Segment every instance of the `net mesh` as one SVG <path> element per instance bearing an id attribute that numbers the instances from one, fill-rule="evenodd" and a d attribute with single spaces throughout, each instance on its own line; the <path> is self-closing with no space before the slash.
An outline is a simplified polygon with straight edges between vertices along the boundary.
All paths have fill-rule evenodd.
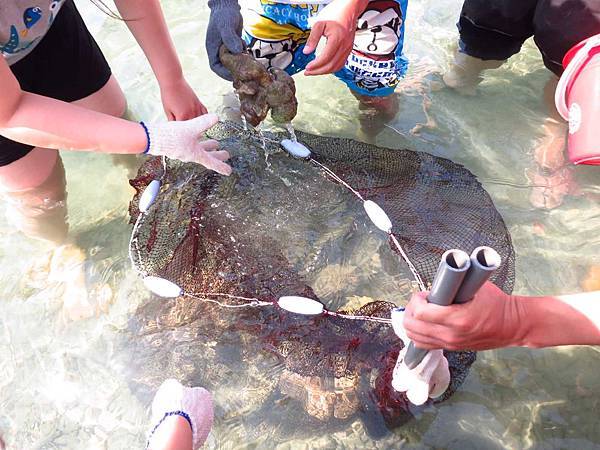
<path id="1" fill-rule="evenodd" d="M 398 297 L 387 301 L 371 301 L 355 307 L 341 307 L 334 316 L 303 317 L 267 306 L 283 295 L 297 295 L 319 300 L 311 284 L 312 275 L 331 263 L 324 248 L 354 245 L 347 230 L 362 226 L 385 243 L 385 236 L 370 223 L 359 200 L 322 168 L 323 164 L 357 191 L 358 196 L 378 202 L 393 222 L 393 234 L 425 285 L 430 286 L 443 251 L 456 247 L 468 252 L 481 245 L 492 246 L 502 256 L 503 264 L 491 280 L 505 292 L 511 292 L 514 280 L 514 253 L 507 228 L 486 192 L 470 171 L 450 161 L 419 152 L 380 148 L 346 139 L 321 137 L 298 132 L 298 139 L 311 149 L 313 161 L 300 161 L 280 152 L 278 142 L 287 136 L 275 133 L 260 135 L 231 122 L 221 122 L 207 133 L 231 152 L 234 175 L 225 179 L 196 165 L 169 161 L 167 166 L 158 158 L 147 160 L 131 184 L 138 191 L 129 208 L 134 228 L 130 251 L 135 268 L 144 276 L 155 276 L 172 281 L 184 290 L 183 300 L 193 317 L 201 316 L 214 326 L 215 333 L 232 332 L 240 335 L 240 342 L 248 342 L 248 335 L 261 350 L 277 355 L 286 368 L 278 376 L 278 391 L 303 403 L 306 413 L 321 420 L 350 418 L 370 398 L 390 424 L 405 418 L 409 407 L 405 396 L 391 389 L 391 373 L 402 344 L 386 323 L 347 319 L 354 316 L 389 319 L 391 309 L 405 302 L 417 282 L 407 282 L 411 277 L 395 244 L 381 245 L 382 263 L 404 273 L 396 277 Z M 451 395 L 462 382 L 475 358 L 474 352 L 447 352 L 452 378 L 451 385 L 442 400 Z M 162 179 L 161 193 L 145 215 L 138 211 L 139 196 L 153 179 Z M 228 312 L 202 300 L 239 308 L 233 322 L 226 319 Z"/>

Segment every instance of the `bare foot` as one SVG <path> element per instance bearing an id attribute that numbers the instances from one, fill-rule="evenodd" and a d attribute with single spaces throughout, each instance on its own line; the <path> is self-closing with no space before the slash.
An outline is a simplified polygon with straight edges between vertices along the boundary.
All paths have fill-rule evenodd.
<path id="1" fill-rule="evenodd" d="M 568 165 L 565 154 L 566 148 L 566 125 L 552 118 L 547 118 L 542 126 L 543 135 L 538 141 L 534 150 L 534 158 L 538 168 L 528 171 L 528 177 L 534 185 L 530 197 L 531 204 L 537 208 L 552 209 L 561 205 L 565 196 L 575 193 L 577 189 L 572 170 Z"/>
<path id="2" fill-rule="evenodd" d="M 547 119 L 542 127 L 543 133 L 543 137 L 538 141 L 534 150 L 534 157 L 536 162 L 544 172 L 554 172 L 565 166 L 567 163 L 565 155 L 566 143 L 566 136 L 567 130 L 566 125 L 555 120 L 551 119 Z"/>
<path id="3" fill-rule="evenodd" d="M 21 280 L 22 289 L 28 289 L 40 290 L 45 288 L 48 282 L 48 277 L 50 270 L 50 266 L 54 251 L 48 251 L 36 257 L 35 259 L 27 269 Z"/>
<path id="4" fill-rule="evenodd" d="M 536 208 L 549 209 L 553 209 L 561 205 L 565 197 L 576 190 L 576 185 L 574 179 L 572 170 L 568 167 L 564 167 L 549 175 L 543 174 L 535 170 L 529 170 L 526 174 L 533 185 L 530 197 L 530 203 Z"/>

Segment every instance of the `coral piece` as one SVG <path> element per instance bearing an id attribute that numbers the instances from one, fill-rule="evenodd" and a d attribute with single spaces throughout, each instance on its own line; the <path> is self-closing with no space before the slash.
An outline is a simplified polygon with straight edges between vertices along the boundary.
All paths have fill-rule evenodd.
<path id="1" fill-rule="evenodd" d="M 219 56 L 223 64 L 233 75 L 233 86 L 240 99 L 242 114 L 251 125 L 256 126 L 264 120 L 270 110 L 274 121 L 280 123 L 290 123 L 297 114 L 297 104 L 295 85 L 291 76 L 281 69 L 273 68 L 269 70 L 247 53 L 233 54 L 223 45 L 220 49 Z"/>
<path id="2" fill-rule="evenodd" d="M 334 417 L 338 419 L 346 419 L 352 416 L 358 409 L 360 405 L 357 393 L 359 377 L 355 375 L 340 378 L 334 377 L 303 376 L 285 369 L 278 384 L 281 392 L 303 403 L 308 414 L 320 420 L 325 421 Z"/>

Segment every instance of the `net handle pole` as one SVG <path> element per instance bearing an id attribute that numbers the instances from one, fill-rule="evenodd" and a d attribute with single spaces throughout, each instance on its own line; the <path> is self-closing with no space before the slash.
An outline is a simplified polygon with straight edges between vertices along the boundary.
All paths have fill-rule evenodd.
<path id="1" fill-rule="evenodd" d="M 489 247 L 483 246 L 475 249 L 469 257 L 469 266 L 460 285 L 454 295 L 452 303 L 462 304 L 471 300 L 492 275 L 501 266 L 501 257 L 495 250 Z M 409 370 L 415 368 L 427 354 L 429 351 L 417 348 L 412 341 L 407 351 L 404 361 Z M 431 293 L 427 298 L 431 302 Z"/>
<path id="2" fill-rule="evenodd" d="M 428 302 L 441 306 L 447 306 L 452 304 L 461 285 L 471 265 L 469 255 L 462 251 L 454 249 L 444 253 L 442 257 L 436 274 L 433 281 L 432 288 L 427 297 Z M 417 367 L 428 353 L 428 350 L 419 348 L 411 341 L 404 359 L 406 366 L 410 369 Z"/>
<path id="3" fill-rule="evenodd" d="M 489 279 L 492 275 L 501 265 L 501 257 L 495 250 L 489 247 L 483 246 L 475 249 L 472 253 L 470 258 L 471 264 L 471 268 L 468 272 L 454 300 L 454 304 L 461 304 L 469 302 Z"/>

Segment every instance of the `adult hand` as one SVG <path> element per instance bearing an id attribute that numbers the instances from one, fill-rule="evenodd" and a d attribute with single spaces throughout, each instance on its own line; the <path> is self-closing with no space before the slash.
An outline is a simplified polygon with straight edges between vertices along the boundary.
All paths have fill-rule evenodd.
<path id="1" fill-rule="evenodd" d="M 224 67 L 219 58 L 219 50 L 221 45 L 225 45 L 230 52 L 234 54 L 240 54 L 244 49 L 244 43 L 241 38 L 243 26 L 243 18 L 240 11 L 240 7 L 237 0 L 209 0 L 208 5 L 211 11 L 206 38 L 206 47 L 210 66 L 213 71 L 222 78 L 232 82 L 232 76 L 229 70 Z"/>
<path id="2" fill-rule="evenodd" d="M 481 350 L 522 345 L 524 334 L 523 326 L 525 317 L 522 304 L 512 297 L 504 293 L 492 283 L 488 281 L 470 302 L 464 304 L 445 306 L 440 306 L 426 302 L 427 293 L 421 292 L 414 295 L 407 306 L 403 324 L 408 336 L 418 347 L 426 349 L 468 350 Z"/>
<path id="3" fill-rule="evenodd" d="M 216 140 L 200 140 L 206 130 L 210 128 L 218 122 L 218 117 L 214 114 L 206 114 L 191 120 L 147 125 L 150 143 L 148 154 L 159 156 L 165 156 L 187 162 L 196 162 L 209 169 L 228 176 L 231 172 L 231 167 L 223 161 L 229 160 L 229 153 L 225 151 L 218 151 L 219 145 Z"/>
<path id="4" fill-rule="evenodd" d="M 208 112 L 206 108 L 201 102 L 193 90 L 183 77 L 175 82 L 161 87 L 161 97 L 165 113 L 169 121 L 179 121 L 192 119 Z"/>
<path id="5" fill-rule="evenodd" d="M 317 19 L 313 25 L 310 35 L 303 51 L 304 54 L 309 54 L 315 51 L 321 38 L 325 37 L 327 41 L 326 45 L 321 54 L 313 61 L 307 65 L 305 74 L 309 76 L 326 74 L 335 72 L 343 68 L 353 47 L 358 17 L 366 7 L 368 0 L 333 0 L 318 14 Z"/>
<path id="6" fill-rule="evenodd" d="M 392 377 L 392 387 L 399 392 L 405 392 L 410 402 L 416 405 L 422 405 L 430 398 L 436 398 L 442 395 L 448 388 L 450 381 L 450 375 L 448 362 L 444 355 L 442 350 L 431 350 L 415 368 L 409 369 L 404 362 L 404 359 L 408 349 L 409 340 L 404 329 L 403 325 L 404 311 L 394 310 L 391 316 L 393 329 L 396 334 L 403 342 L 405 346 L 400 353 Z"/>

